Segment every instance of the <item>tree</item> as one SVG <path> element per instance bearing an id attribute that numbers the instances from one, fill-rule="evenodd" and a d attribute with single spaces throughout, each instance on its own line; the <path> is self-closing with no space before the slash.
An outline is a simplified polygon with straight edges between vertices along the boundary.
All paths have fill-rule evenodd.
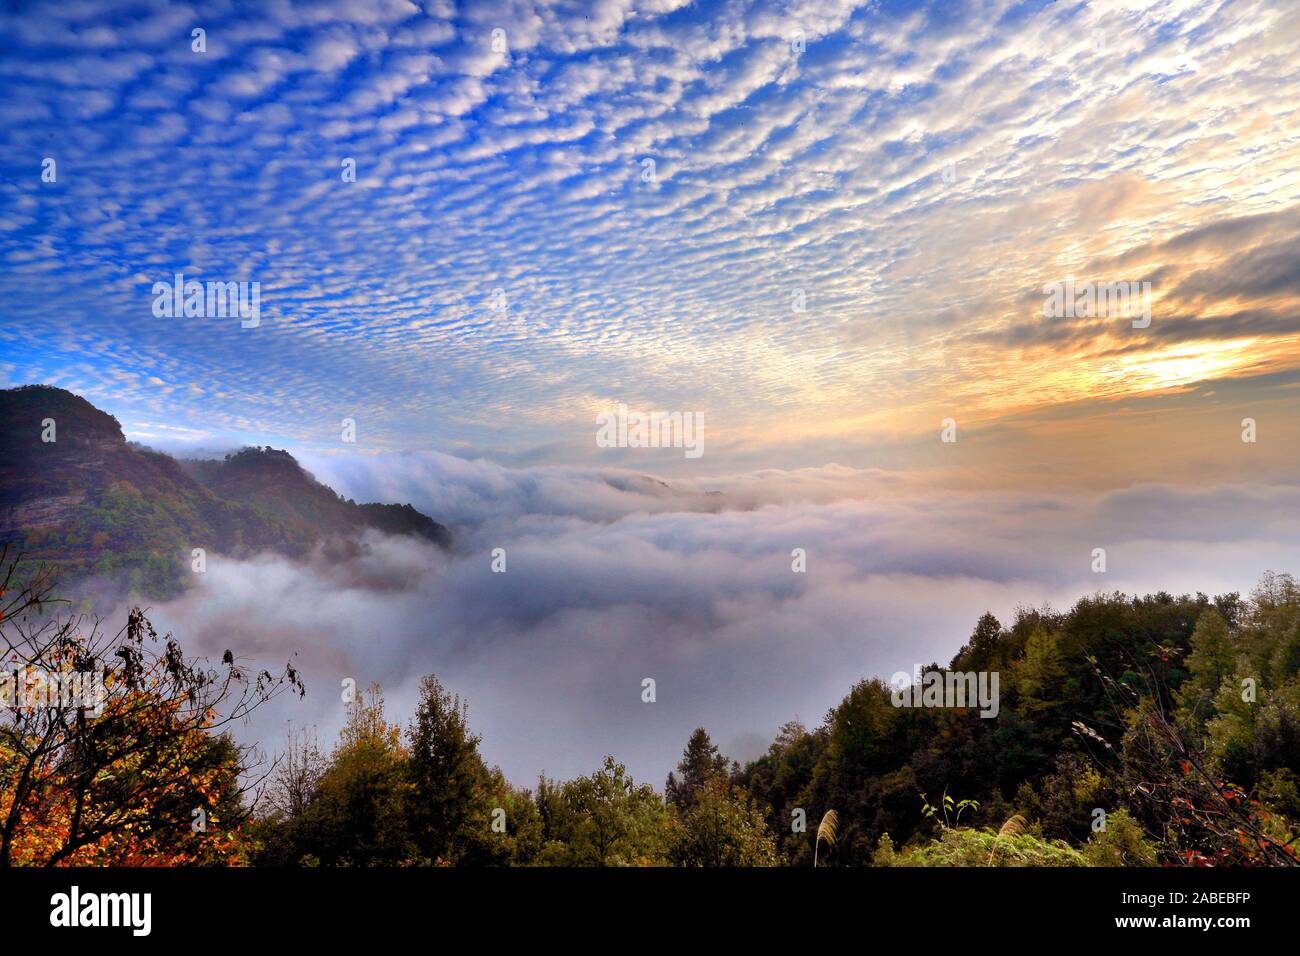
<path id="1" fill-rule="evenodd" d="M 1148 820 L 1148 829 L 1161 834 L 1162 854 L 1167 862 L 1188 865 L 1297 865 L 1296 836 L 1284 821 L 1278 820 L 1239 786 L 1217 774 L 1200 741 L 1168 718 L 1156 700 L 1142 697 L 1129 712 L 1129 727 L 1121 748 L 1121 782 L 1143 802 L 1135 808 Z"/>
<path id="2" fill-rule="evenodd" d="M 278 762 L 266 795 L 266 802 L 271 810 L 287 818 L 299 818 L 317 795 L 320 784 L 328 765 L 319 748 L 314 728 L 310 731 L 304 727 L 296 734 L 291 730 L 288 735 L 286 751 Z"/>
<path id="3" fill-rule="evenodd" d="M 228 650 L 219 668 L 187 656 L 171 634 L 161 639 L 140 609 L 132 609 L 122 630 L 110 636 L 81 617 L 45 616 L 54 582 L 43 570 L 24 580 L 16 579 L 17 564 L 0 555 L 0 644 L 7 662 L 4 695 L 15 701 L 0 714 L 0 866 L 217 862 L 235 853 L 237 829 L 245 817 L 239 780 L 246 752 L 221 735 L 221 727 L 244 717 L 286 688 L 306 692 L 291 665 L 279 675 L 246 673 Z"/>
<path id="4" fill-rule="evenodd" d="M 1059 706 L 1062 696 L 1059 692 L 1059 685 L 1067 672 L 1057 638 L 1046 630 L 1040 629 L 1031 633 L 1026 648 L 1025 653 L 1016 670 L 1016 686 L 1022 696 L 1022 708 L 1032 715 L 1042 717 Z"/>
<path id="5" fill-rule="evenodd" d="M 825 744 L 826 734 L 824 730 L 812 734 L 798 720 L 785 723 L 765 755 L 747 765 L 736 777 L 764 811 L 770 832 L 777 835 L 779 847 L 786 862 L 794 865 L 811 861 L 812 853 L 806 833 L 795 832 L 792 823 L 797 811 L 807 806 L 809 802 L 802 797 L 811 782 L 812 775 Z"/>
<path id="6" fill-rule="evenodd" d="M 703 727 L 696 729 L 689 739 L 677 768 L 680 779 L 670 772 L 665 785 L 665 794 L 668 803 L 680 808 L 689 807 L 697 791 L 715 777 L 725 777 L 727 772 L 727 760 L 712 742 Z"/>
<path id="7" fill-rule="evenodd" d="M 892 704 L 892 689 L 879 678 L 857 682 L 843 701 L 826 716 L 827 735 L 809 784 L 799 796 L 798 807 L 806 809 L 810 832 L 799 834 L 801 849 L 796 860 L 811 863 L 816 845 L 811 825 L 833 807 L 839 814 L 836 861 L 848 865 L 866 863 L 879 833 L 886 828 L 884 816 L 888 803 L 903 799 L 910 819 L 917 787 L 907 761 L 919 739 L 912 741 L 911 723 L 933 721 L 936 711 L 896 707 Z M 788 815 L 774 825 L 787 831 L 792 826 Z"/>
<path id="8" fill-rule="evenodd" d="M 679 866 L 724 867 L 775 866 L 777 862 L 776 845 L 764 820 L 762 811 L 741 788 L 731 786 L 721 776 L 713 776 L 698 787 L 689 806 L 679 808 L 668 857 Z"/>
<path id="9" fill-rule="evenodd" d="M 665 852 L 671 819 L 661 797 L 647 784 L 638 785 L 614 757 L 606 756 L 601 769 L 592 774 L 558 785 L 542 779 L 539 785 L 538 804 L 545 826 L 547 843 L 542 855 L 543 861 L 553 865 L 586 866 L 639 866 L 663 864 L 666 860 Z"/>
<path id="10" fill-rule="evenodd" d="M 492 814 L 500 813 L 501 830 L 492 829 L 490 837 L 480 847 L 486 852 L 476 860 L 502 866 L 523 866 L 535 864 L 541 853 L 545 838 L 542 816 L 531 792 L 508 783 L 499 769 L 494 767 L 489 772 L 490 781 L 488 801 Z"/>
<path id="11" fill-rule="evenodd" d="M 953 670 L 968 671 L 987 671 L 996 670 L 999 663 L 998 652 L 1002 631 L 1002 626 L 993 614 L 986 612 L 979 620 L 968 642 L 955 657 L 951 665 Z"/>
<path id="12" fill-rule="evenodd" d="M 1182 690 L 1182 696 L 1191 707 L 1205 710 L 1211 703 L 1218 692 L 1223 681 L 1232 671 L 1237 658 L 1226 622 L 1217 609 L 1211 608 L 1201 614 L 1191 638 L 1191 652 L 1185 660 L 1191 675 Z"/>
<path id="13" fill-rule="evenodd" d="M 1102 774 L 1077 753 L 1061 753 L 1056 756 L 1053 772 L 1044 776 L 1036 787 L 1025 781 L 1016 793 L 1015 804 L 1020 811 L 1037 821 L 1046 837 L 1081 841 L 1086 840 L 1091 832 L 1094 808 L 1112 805 L 1103 795 Z"/>
<path id="14" fill-rule="evenodd" d="M 468 706 L 445 690 L 433 674 L 422 679 L 420 700 L 414 721 L 408 729 L 410 749 L 410 777 L 415 791 L 412 807 L 412 830 L 421 854 L 432 861 L 488 862 L 494 856 L 487 844 L 490 834 L 489 774 L 478 752 L 479 738 L 468 730 Z"/>
<path id="15" fill-rule="evenodd" d="M 337 745 L 299 814 L 285 818 L 274 814 L 259 862 L 274 865 L 372 866 L 401 864 L 411 861 L 416 853 L 408 822 L 413 789 L 407 774 L 407 753 L 402 744 L 400 726 L 387 722 L 381 688 L 374 685 L 349 705 L 348 718 Z"/>

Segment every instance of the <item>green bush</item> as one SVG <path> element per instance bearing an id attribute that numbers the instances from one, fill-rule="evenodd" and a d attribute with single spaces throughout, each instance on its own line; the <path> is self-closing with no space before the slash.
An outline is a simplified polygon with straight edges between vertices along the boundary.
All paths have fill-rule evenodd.
<path id="1" fill-rule="evenodd" d="M 1106 816 L 1106 829 L 1095 834 L 1081 850 L 1089 865 L 1098 867 L 1153 866 L 1157 865 L 1157 851 L 1155 846 L 1147 840 L 1142 828 L 1127 811 L 1119 809 Z"/>
<path id="2" fill-rule="evenodd" d="M 1048 867 L 1088 866 L 1089 862 L 1083 855 L 1062 841 L 1044 839 L 1028 834 L 1009 835 L 982 828 L 944 829 L 938 838 L 922 844 L 912 845 L 896 852 L 887 834 L 881 838 L 872 862 L 878 866 L 945 867 L 998 866 L 1003 867 L 1043 866 Z"/>

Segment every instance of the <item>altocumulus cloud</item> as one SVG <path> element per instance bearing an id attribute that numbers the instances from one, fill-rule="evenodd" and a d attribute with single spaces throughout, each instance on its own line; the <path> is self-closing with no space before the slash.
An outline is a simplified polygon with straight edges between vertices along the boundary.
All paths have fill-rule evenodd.
<path id="1" fill-rule="evenodd" d="M 352 559 L 209 561 L 208 572 L 187 596 L 155 609 L 156 620 L 184 637 L 192 651 L 215 655 L 231 646 L 242 656 L 271 663 L 295 653 L 311 688 L 305 701 L 280 701 L 244 732 L 277 747 L 283 720 L 317 724 L 328 742 L 341 723 L 340 681 L 381 682 L 394 717 L 409 717 L 419 676 L 432 671 L 468 700 L 486 755 L 525 785 L 539 772 L 565 776 L 591 771 L 605 752 L 616 753 L 639 776 L 660 784 L 694 726 L 705 725 L 733 757 L 750 757 L 790 717 L 815 725 L 857 679 L 951 658 L 986 609 L 1008 622 L 1017 606 L 1065 606 L 1097 590 L 1219 593 L 1250 588 L 1264 569 L 1295 567 L 1300 530 L 1300 489 L 1291 485 L 1240 485 L 1194 491 L 1153 485 L 1093 497 L 928 491 L 903 498 L 873 474 L 839 467 L 716 480 L 716 489 L 683 488 L 623 472 L 508 468 L 431 454 L 334 460 L 328 476 L 345 494 L 440 505 L 437 516 L 463 531 L 452 557 L 409 539 L 372 536 Z M 1109 572 L 1098 576 L 1090 570 L 1092 548 L 1107 548 Z M 658 702 L 641 703 L 642 678 L 657 680 Z M 792 572 L 792 548 L 807 550 L 807 573 Z M 491 571 L 491 549 L 505 549 L 507 572 Z"/>
<path id="2" fill-rule="evenodd" d="M 73 4 L 8 4 L 0 12 L 0 302 L 0 376 L 64 385 L 135 420 L 298 445 L 330 441 L 342 416 L 356 416 L 373 448 L 552 448 L 551 461 L 572 463 L 593 411 L 613 401 L 706 411 L 719 455 L 818 426 L 843 441 L 862 432 L 854 416 L 884 407 L 928 423 L 935 395 L 998 411 L 1032 393 L 1040 404 L 1168 386 L 1184 376 L 1111 368 L 1115 347 L 1151 351 L 1179 342 L 1209 352 L 1235 336 L 1255 337 L 1271 368 L 1294 368 L 1294 123 L 1300 19 L 1293 4 L 1246 0 L 1223 4 L 1094 2 L 778 0 L 540 3 L 489 0 L 177 5 L 157 0 L 87 0 Z M 1037 289 L 1104 263 L 1103 279 L 1157 277 L 1162 309 L 1148 337 L 1123 337 L 1103 323 L 1044 324 Z M 151 283 L 182 271 L 192 278 L 259 281 L 263 322 L 251 335 L 206 316 L 159 321 L 149 313 Z M 1261 368 L 1242 357 L 1195 371 L 1197 379 Z M 1210 255 L 1216 234 L 1242 256 Z M 45 158 L 58 162 L 56 182 L 39 180 Z M 808 309 L 791 312 L 793 289 L 806 290 Z M 191 48 L 194 28 L 206 29 L 206 52 Z M 1227 318 L 1238 296 L 1255 311 Z M 1089 375 L 1050 376 L 1062 362 Z M 969 375 L 987 368 L 988 394 Z"/>

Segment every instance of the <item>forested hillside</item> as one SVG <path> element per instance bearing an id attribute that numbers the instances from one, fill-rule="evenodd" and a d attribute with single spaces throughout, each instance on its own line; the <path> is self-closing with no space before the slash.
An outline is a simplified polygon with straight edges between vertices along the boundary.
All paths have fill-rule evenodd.
<path id="1" fill-rule="evenodd" d="M 408 505 L 362 504 L 344 499 L 309 475 L 288 452 L 267 448 L 246 448 L 217 461 L 185 461 L 127 442 L 117 420 L 71 392 L 43 385 L 0 390 L 0 542 L 25 558 L 31 568 L 42 562 L 57 564 L 65 586 L 98 575 L 145 598 L 168 598 L 183 589 L 193 548 L 241 557 L 264 550 L 299 557 L 330 536 L 353 537 L 368 528 L 419 536 L 446 548 L 451 541 L 449 530 Z"/>
<path id="2" fill-rule="evenodd" d="M 1300 810 L 1300 594 L 1291 576 L 1269 574 L 1251 597 L 1096 595 L 1063 612 L 1024 609 L 1007 627 L 986 614 L 946 670 L 1000 674 L 1001 704 L 997 718 L 982 718 L 976 709 L 895 707 L 891 686 L 876 677 L 860 680 L 815 730 L 787 722 L 765 756 L 742 767 L 727 762 L 702 728 L 692 736 L 662 796 L 629 775 L 613 756 L 589 776 L 561 783 L 543 779 L 531 795 L 509 786 L 477 757 L 461 705 L 431 680 L 420 714 L 406 735 L 385 717 L 379 693 L 357 706 L 348 730 L 330 755 L 306 749 L 297 801 L 282 801 L 256 825 L 263 862 L 404 862 L 739 865 L 877 865 L 1294 865 Z M 486 823 L 494 806 L 505 809 L 507 832 L 494 840 Z M 423 816 L 431 805 L 448 808 L 432 841 Z M 376 833 L 374 840 L 352 841 L 355 833 Z M 458 753 L 453 765 L 435 755 Z M 442 733 L 454 746 L 432 744 Z"/>
<path id="3" fill-rule="evenodd" d="M 613 754 L 587 776 L 522 788 L 484 761 L 467 705 L 431 675 L 424 680 L 418 710 L 405 722 L 386 712 L 381 688 L 372 687 L 348 705 L 348 724 L 333 746 L 321 746 L 311 728 L 299 728 L 269 768 L 225 736 L 217 714 L 246 713 L 285 689 L 304 690 L 294 669 L 253 675 L 229 654 L 219 667 L 187 662 L 171 637 L 162 644 L 139 612 L 117 639 L 86 637 L 74 627 L 31 616 L 41 594 L 8 574 L 0 624 L 17 658 L 54 669 L 127 663 L 92 753 L 78 747 L 74 734 L 34 748 L 15 710 L 0 739 L 0 822 L 12 822 L 0 852 L 10 862 L 196 862 L 294 866 L 440 865 L 999 866 L 1295 865 L 1300 816 L 1300 591 L 1290 575 L 1268 573 L 1250 597 L 1101 594 L 1081 599 L 1070 611 L 1023 610 L 1006 626 L 986 614 L 948 667 L 933 670 L 999 674 L 998 716 L 982 718 L 975 707 L 899 707 L 894 689 L 875 676 L 858 681 L 815 729 L 787 722 L 762 758 L 739 767 L 716 749 L 704 727 L 693 733 L 662 791 L 632 777 Z M 107 782 L 125 769 L 147 785 L 130 804 Z M 84 818 L 108 821 L 105 833 L 77 833 L 72 807 Z M 188 824 L 197 804 L 212 826 L 211 835 L 196 834 Z M 139 740 L 169 736 L 175 746 L 139 748 Z M 253 775 L 265 788 L 240 785 Z"/>

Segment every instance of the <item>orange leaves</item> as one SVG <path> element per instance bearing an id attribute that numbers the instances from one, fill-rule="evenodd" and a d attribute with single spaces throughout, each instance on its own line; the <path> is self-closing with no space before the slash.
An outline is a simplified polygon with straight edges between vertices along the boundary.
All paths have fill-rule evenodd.
<path id="1" fill-rule="evenodd" d="M 227 862 L 239 855 L 239 831 L 218 820 L 216 809 L 238 768 L 213 754 L 214 738 L 181 713 L 179 705 L 142 690 L 113 694 L 102 717 L 91 725 L 91 745 L 106 764 L 87 768 L 79 766 L 71 750 L 30 760 L 7 743 L 0 745 L 0 818 L 7 816 L 14 804 L 18 776 L 25 769 L 31 784 L 26 791 L 9 859 L 16 865 L 183 865 L 196 862 Z M 211 827 L 196 832 L 191 826 L 191 808 L 202 808 Z"/>

